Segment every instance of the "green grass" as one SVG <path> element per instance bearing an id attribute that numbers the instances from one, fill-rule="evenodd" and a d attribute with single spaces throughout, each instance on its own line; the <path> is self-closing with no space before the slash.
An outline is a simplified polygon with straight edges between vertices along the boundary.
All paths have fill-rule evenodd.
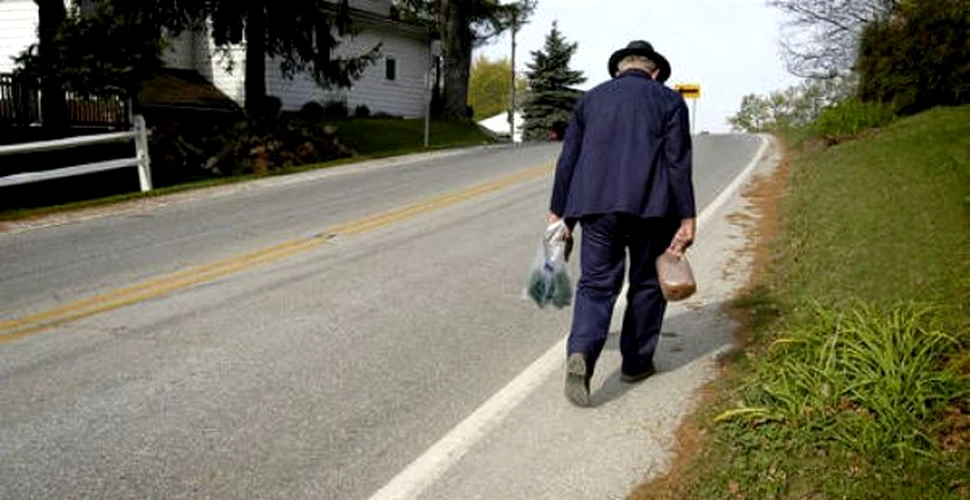
<path id="1" fill-rule="evenodd" d="M 156 197 L 221 185 L 244 182 L 268 176 L 283 175 L 383 158 L 439 149 L 487 144 L 494 141 L 472 123 L 459 123 L 437 120 L 431 122 L 430 147 L 424 148 L 424 121 L 417 119 L 379 118 L 362 119 L 340 119 L 331 123 L 338 128 L 338 140 L 354 149 L 357 154 L 353 157 L 327 162 L 275 170 L 263 175 L 254 174 L 206 179 L 155 189 L 147 193 L 135 192 L 119 194 L 107 197 L 42 207 L 22 208 L 0 210 L 0 221 L 21 219 L 86 208 L 110 205 L 133 200 Z"/>
<path id="2" fill-rule="evenodd" d="M 826 150 L 793 151 L 789 192 L 780 206 L 780 232 L 773 243 L 770 268 L 755 289 L 736 303 L 753 314 L 753 343 L 731 370 L 718 402 L 701 415 L 709 436 L 684 479 L 688 498 L 966 498 L 970 493 L 970 451 L 966 442 L 952 446 L 954 418 L 968 424 L 970 408 L 969 355 L 970 335 L 970 107 L 935 110 L 893 123 L 880 131 Z M 970 439 L 970 429 L 963 430 L 962 440 Z"/>
<path id="3" fill-rule="evenodd" d="M 406 151 L 410 152 L 424 150 L 424 133 L 425 125 L 422 119 L 374 118 L 361 119 L 333 120 L 327 122 L 337 127 L 338 140 L 363 155 L 381 153 Z M 430 127 L 430 148 L 437 148 L 461 145 L 474 145 L 492 142 L 474 123 L 459 123 L 437 120 L 432 120 Z"/>
<path id="4" fill-rule="evenodd" d="M 863 131 L 884 126 L 889 124 L 896 119 L 894 109 L 890 106 L 877 103 L 864 102 L 856 100 L 848 100 L 827 108 L 822 111 L 810 128 L 813 135 L 826 141 L 830 144 L 841 142 L 855 137 Z"/>
<path id="5" fill-rule="evenodd" d="M 819 298 L 833 304 L 854 297 L 886 304 L 901 300 L 954 302 L 957 293 L 968 291 L 970 263 L 970 204 L 970 108 L 939 109 L 892 125 L 876 136 L 852 142 L 819 154 L 795 159 L 791 195 L 784 212 L 787 244 L 781 248 L 781 258 L 789 264 L 782 275 L 786 291 L 795 298 Z"/>

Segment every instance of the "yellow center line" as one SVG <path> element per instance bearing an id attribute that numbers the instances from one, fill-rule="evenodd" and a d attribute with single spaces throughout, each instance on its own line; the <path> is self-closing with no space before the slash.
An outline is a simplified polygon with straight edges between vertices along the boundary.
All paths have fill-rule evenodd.
<path id="1" fill-rule="evenodd" d="M 285 250 L 305 240 L 293 240 L 255 251 L 235 256 L 225 260 L 180 271 L 159 278 L 147 280 L 137 284 L 85 299 L 60 307 L 18 319 L 0 322 L 0 332 L 17 327 L 41 322 L 61 317 L 66 313 L 93 306 L 109 301 L 138 294 L 170 283 L 182 281 L 196 276 L 216 273 L 220 270 L 235 265 L 240 262 L 248 262 L 268 254 L 274 254 L 280 251 Z"/>
<path id="2" fill-rule="evenodd" d="M 189 287 L 214 280 L 320 247 L 329 235 L 351 235 L 370 231 L 426 213 L 437 210 L 523 182 L 543 176 L 550 172 L 550 165 L 541 165 L 403 207 L 330 227 L 318 236 L 294 239 L 211 263 L 186 269 L 44 311 L 11 320 L 0 321 L 0 344 L 6 343 L 32 335 L 66 323 L 118 308 L 164 296 Z"/>

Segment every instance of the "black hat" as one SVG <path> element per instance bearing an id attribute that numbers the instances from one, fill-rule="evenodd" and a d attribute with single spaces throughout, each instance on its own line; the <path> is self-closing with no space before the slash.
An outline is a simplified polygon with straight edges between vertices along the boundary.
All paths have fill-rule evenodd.
<path id="1" fill-rule="evenodd" d="M 643 40 L 631 41 L 626 47 L 613 53 L 609 60 L 609 72 L 611 77 L 615 77 L 617 73 L 619 62 L 624 58 L 631 55 L 637 55 L 645 57 L 653 61 L 657 66 L 659 73 L 656 80 L 662 83 L 666 81 L 671 75 L 671 68 L 669 63 L 665 57 L 654 50 L 651 44 Z"/>

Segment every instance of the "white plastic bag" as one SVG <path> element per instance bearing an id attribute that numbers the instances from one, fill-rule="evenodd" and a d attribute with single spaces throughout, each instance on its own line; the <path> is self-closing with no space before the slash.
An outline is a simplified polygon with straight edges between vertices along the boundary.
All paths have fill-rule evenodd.
<path id="1" fill-rule="evenodd" d="M 572 243 L 565 221 L 561 220 L 547 226 L 545 234 L 541 242 L 529 271 L 524 294 L 537 304 L 541 308 L 550 305 L 560 309 L 570 305 L 572 297 L 572 284 L 568 274 L 566 263 Z"/>

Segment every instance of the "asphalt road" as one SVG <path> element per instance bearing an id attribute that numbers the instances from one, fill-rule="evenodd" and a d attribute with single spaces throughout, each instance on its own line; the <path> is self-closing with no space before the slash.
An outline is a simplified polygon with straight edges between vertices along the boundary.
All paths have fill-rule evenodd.
<path id="1" fill-rule="evenodd" d="M 367 498 L 560 340 L 569 322 L 569 311 L 539 311 L 521 298 L 521 287 L 544 222 L 551 176 L 533 172 L 556 159 L 556 146 L 488 149 L 315 172 L 215 190 L 206 194 L 0 236 L 0 498 Z M 750 136 L 701 136 L 695 142 L 695 182 L 699 208 L 710 202 L 748 164 L 761 142 Z M 62 311 L 81 310 L 87 298 L 111 307 L 73 319 Z M 222 263 L 219 272 L 207 277 L 210 263 Z M 61 319 L 54 325 L 44 325 L 45 313 Z M 23 317 L 39 328 L 24 330 Z M 112 304 L 112 293 L 127 300 Z"/>

